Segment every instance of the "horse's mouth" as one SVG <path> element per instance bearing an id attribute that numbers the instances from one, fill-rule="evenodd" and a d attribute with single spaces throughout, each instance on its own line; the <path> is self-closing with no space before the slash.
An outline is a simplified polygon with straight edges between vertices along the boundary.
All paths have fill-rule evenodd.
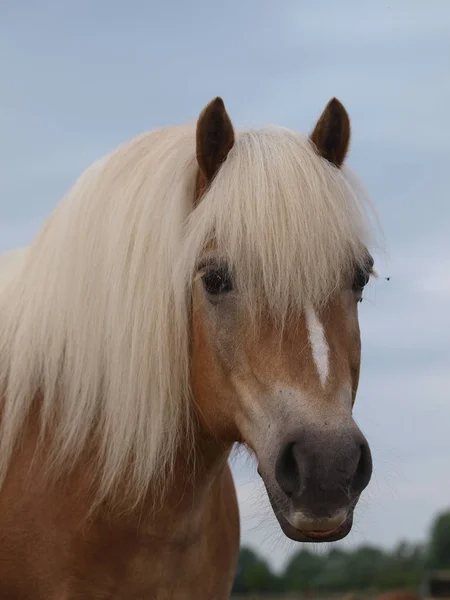
<path id="1" fill-rule="evenodd" d="M 351 532 L 353 521 L 353 511 L 350 512 L 345 521 L 335 528 L 327 530 L 313 531 L 315 530 L 302 530 L 295 527 L 277 510 L 275 514 L 283 532 L 286 536 L 294 541 L 301 542 L 310 542 L 315 543 L 328 542 L 332 542 L 340 540 L 347 536 Z"/>
<path id="2" fill-rule="evenodd" d="M 341 524 L 334 528 L 328 530 L 300 529 L 291 524 L 282 511 L 277 505 L 268 491 L 269 499 L 276 517 L 283 532 L 287 537 L 296 542 L 306 542 L 317 543 L 338 541 L 346 537 L 351 531 L 353 523 L 353 516 L 354 504 L 349 508 L 347 516 Z"/>

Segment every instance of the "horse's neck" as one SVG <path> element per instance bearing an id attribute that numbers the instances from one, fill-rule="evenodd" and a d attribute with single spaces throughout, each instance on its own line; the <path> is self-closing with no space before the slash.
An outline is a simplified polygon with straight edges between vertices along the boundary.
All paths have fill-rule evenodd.
<path id="1" fill-rule="evenodd" d="M 196 519 L 200 522 L 204 517 L 204 509 L 208 510 L 206 506 L 211 500 L 211 492 L 223 476 L 224 472 L 228 469 L 227 462 L 231 448 L 220 445 L 215 441 L 202 437 L 195 443 L 195 456 L 191 459 L 186 456 L 186 451 L 182 449 L 175 463 L 175 467 L 167 488 L 167 492 L 162 501 L 157 502 L 158 519 L 165 513 L 169 519 L 175 515 L 181 532 L 184 518 L 186 530 L 194 528 Z M 142 509 L 145 513 L 156 502 L 151 490 L 143 502 Z M 155 527 L 153 521 L 150 526 Z"/>
<path id="2" fill-rule="evenodd" d="M 173 473 L 165 483 L 165 494 L 161 496 L 159 486 L 155 485 L 156 491 L 152 487 L 139 503 L 127 503 L 128 494 L 125 485 L 123 490 L 119 487 L 113 498 L 102 503 L 101 508 L 93 512 L 100 520 L 104 518 L 111 522 L 119 520 L 132 527 L 139 521 L 139 529 L 145 533 L 146 528 L 153 531 L 161 529 L 161 536 L 166 531 L 167 523 L 176 518 L 179 531 L 193 529 L 197 520 L 201 521 L 205 501 L 210 500 L 210 493 L 227 469 L 227 462 L 231 448 L 199 434 L 196 437 L 193 457 L 182 446 L 175 461 Z M 82 461 L 69 475 L 61 475 L 56 486 L 49 484 L 42 469 L 46 463 L 46 450 L 37 444 L 39 433 L 37 410 L 30 418 L 22 439 L 21 450 L 12 461 L 11 468 L 12 476 L 16 470 L 21 477 L 26 466 L 27 476 L 23 481 L 29 493 L 29 478 L 37 479 L 31 489 L 36 493 L 36 503 L 39 504 L 39 497 L 46 503 L 51 495 L 56 494 L 55 501 L 62 506 L 67 501 L 72 507 L 76 503 L 77 511 L 81 519 L 89 513 L 89 509 L 98 476 L 91 460 Z"/>
<path id="3" fill-rule="evenodd" d="M 180 453 L 173 479 L 164 502 L 155 502 L 155 496 L 150 492 L 138 506 L 127 507 L 104 502 L 90 519 L 86 520 L 91 500 L 92 483 L 95 479 L 92 465 L 87 461 L 55 485 L 47 485 L 42 478 L 42 456 L 36 456 L 37 427 L 30 426 L 17 450 L 4 486 L 0 491 L 0 529 L 5 542 L 0 548 L 0 597 L 3 578 L 17 572 L 18 581 L 23 582 L 22 567 L 18 556 L 26 555 L 26 563 L 34 566 L 26 575 L 30 598 L 39 583 L 57 597 L 61 585 L 67 586 L 66 596 L 93 598 L 114 589 L 125 591 L 118 597 L 197 598 L 199 589 L 205 588 L 204 598 L 227 598 L 234 574 L 239 544 L 239 520 L 236 499 L 230 471 L 227 464 L 228 450 L 213 443 L 197 440 L 197 458 L 194 467 Z"/>

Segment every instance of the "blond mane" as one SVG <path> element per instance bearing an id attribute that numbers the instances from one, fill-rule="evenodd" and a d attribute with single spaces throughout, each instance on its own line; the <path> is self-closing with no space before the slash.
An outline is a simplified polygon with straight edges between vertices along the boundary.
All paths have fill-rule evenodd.
<path id="1" fill-rule="evenodd" d="M 97 440 L 98 498 L 105 498 L 127 479 L 136 498 L 141 497 L 150 484 L 161 487 L 174 460 L 179 444 L 192 431 L 189 377 L 189 293 L 196 262 L 213 235 L 216 248 L 235 269 L 240 291 L 256 310 L 263 298 L 273 312 L 282 316 L 292 307 L 300 309 L 306 300 L 320 305 L 337 287 L 348 268 L 363 259 L 369 232 L 365 201 L 357 184 L 345 170 L 336 169 L 318 157 L 308 139 L 290 131 L 276 128 L 238 133 L 236 143 L 202 202 L 192 211 L 197 166 L 195 159 L 195 128 L 187 126 L 147 133 L 120 147 L 117 151 L 92 166 L 82 175 L 21 258 L 20 267 L 7 268 L 6 285 L 0 276 L 0 394 L 3 400 L 0 439 L 0 484 L 5 478 L 18 438 L 37 397 L 39 401 L 42 432 L 52 434 L 51 463 L 60 472 L 75 464 L 92 441 Z"/>

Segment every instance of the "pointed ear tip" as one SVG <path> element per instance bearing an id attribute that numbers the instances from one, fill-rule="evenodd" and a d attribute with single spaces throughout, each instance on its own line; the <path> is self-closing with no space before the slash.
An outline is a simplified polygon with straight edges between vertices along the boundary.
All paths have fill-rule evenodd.
<path id="1" fill-rule="evenodd" d="M 328 106 L 328 108 L 336 112 L 338 112 L 343 116 L 348 118 L 348 113 L 345 107 L 341 101 L 338 98 L 334 97 L 329 101 Z"/>
<path id="2" fill-rule="evenodd" d="M 225 105 L 223 100 L 221 96 L 217 96 L 210 102 L 210 106 L 217 109 L 225 110 Z"/>
<path id="3" fill-rule="evenodd" d="M 226 111 L 225 106 L 223 100 L 219 95 L 213 99 L 207 104 L 202 109 L 197 120 L 197 127 L 203 122 L 205 118 L 208 119 L 214 114 L 222 115 L 226 115 Z"/>
<path id="4" fill-rule="evenodd" d="M 217 96 L 208 103 L 202 110 L 200 114 L 200 118 L 209 116 L 214 113 L 222 115 L 226 117 L 227 113 L 225 105 L 223 99 L 219 96 Z"/>

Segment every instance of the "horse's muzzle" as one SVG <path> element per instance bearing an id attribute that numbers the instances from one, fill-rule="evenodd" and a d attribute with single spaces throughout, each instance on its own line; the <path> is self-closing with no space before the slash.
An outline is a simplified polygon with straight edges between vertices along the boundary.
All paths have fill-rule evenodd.
<path id="1" fill-rule="evenodd" d="M 370 482 L 372 471 L 372 462 L 371 453 L 367 441 L 352 419 L 345 427 L 338 430 L 329 430 L 314 428 L 299 430 L 286 437 L 281 446 L 275 463 L 274 476 L 268 476 L 265 468 L 261 471 L 274 511 L 284 532 L 288 537 L 301 541 L 333 541 L 346 536 L 352 528 L 353 510 L 362 492 Z"/>

